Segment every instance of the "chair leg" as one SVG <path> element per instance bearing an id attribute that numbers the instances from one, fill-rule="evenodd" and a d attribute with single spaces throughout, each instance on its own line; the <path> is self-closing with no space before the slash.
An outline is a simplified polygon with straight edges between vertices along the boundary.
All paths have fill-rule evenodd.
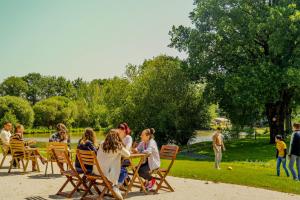
<path id="1" fill-rule="evenodd" d="M 35 161 L 38 172 L 40 172 L 40 169 L 37 157 L 35 157 Z"/>
<path id="2" fill-rule="evenodd" d="M 77 191 L 79 187 L 79 186 L 83 183 L 79 180 L 77 184 L 75 186 L 73 190 L 69 193 L 68 198 L 71 198 L 76 191 Z M 71 183 L 73 183 L 72 179 L 71 178 Z"/>
<path id="3" fill-rule="evenodd" d="M 86 191 L 85 192 L 82 196 L 83 199 L 89 192 L 90 190 L 91 192 L 91 189 L 94 183 L 91 181 L 90 182 L 88 186 Z"/>
<path id="4" fill-rule="evenodd" d="M 0 165 L 0 170 L 2 167 L 4 162 L 7 155 L 5 153 L 5 156 L 4 154 Z"/>
<path id="5" fill-rule="evenodd" d="M 20 164 L 18 159 L 16 158 L 15 157 L 15 161 L 17 164 L 18 169 L 20 169 Z"/>
<path id="6" fill-rule="evenodd" d="M 24 171 L 26 172 L 29 162 L 29 159 L 27 159 L 25 165 Z"/>
<path id="7" fill-rule="evenodd" d="M 26 172 L 26 171 L 23 159 L 21 159 L 21 163 L 23 168 L 23 171 Z"/>
<path id="8" fill-rule="evenodd" d="M 48 164 L 50 162 L 47 161 L 45 169 L 45 176 L 47 176 Z"/>
<path id="9" fill-rule="evenodd" d="M 66 186 L 70 180 L 67 176 L 67 179 L 63 185 L 57 193 L 57 195 L 60 195 L 61 194 L 63 190 Z"/>
<path id="10" fill-rule="evenodd" d="M 51 160 L 51 166 L 52 174 L 54 174 L 53 163 Z"/>
<path id="11" fill-rule="evenodd" d="M 10 173 L 13 165 L 14 160 L 13 158 L 10 162 L 10 164 L 9 168 L 8 173 Z"/>

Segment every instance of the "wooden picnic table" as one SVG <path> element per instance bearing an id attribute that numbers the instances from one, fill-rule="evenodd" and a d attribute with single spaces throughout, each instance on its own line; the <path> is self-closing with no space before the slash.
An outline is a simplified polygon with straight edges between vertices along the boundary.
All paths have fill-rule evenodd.
<path id="1" fill-rule="evenodd" d="M 138 172 L 141 166 L 145 161 L 148 157 L 150 155 L 143 153 L 132 153 L 130 157 L 126 159 L 130 160 L 129 161 L 129 165 L 128 167 L 131 171 L 132 169 L 132 178 L 131 178 L 126 190 L 125 193 L 124 197 L 126 197 L 131 190 L 132 192 L 132 188 L 133 186 L 136 187 L 141 188 L 142 191 L 146 194 L 147 192 L 142 179 L 139 175 Z M 138 164 L 135 165 L 133 161 L 135 159 L 139 159 L 139 160 Z M 137 185 L 135 184 L 136 182 L 137 184 Z"/>

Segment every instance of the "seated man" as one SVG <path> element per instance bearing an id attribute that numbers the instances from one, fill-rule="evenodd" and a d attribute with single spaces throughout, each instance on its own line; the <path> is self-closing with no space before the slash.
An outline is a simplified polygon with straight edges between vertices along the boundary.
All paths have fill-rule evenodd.
<path id="1" fill-rule="evenodd" d="M 3 129 L 2 129 L 0 134 L 0 138 L 3 144 L 3 148 L 4 150 L 8 150 L 9 152 L 9 145 L 11 134 L 12 127 L 12 123 L 8 122 L 4 122 Z"/>

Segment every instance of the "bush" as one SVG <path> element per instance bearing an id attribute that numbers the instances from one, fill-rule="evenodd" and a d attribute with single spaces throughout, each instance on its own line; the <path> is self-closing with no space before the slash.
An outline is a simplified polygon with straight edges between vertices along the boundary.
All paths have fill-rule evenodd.
<path id="1" fill-rule="evenodd" d="M 31 106 L 30 105 L 27 101 L 19 97 L 9 96 L 3 96 L 5 97 L 0 97 L 0 118 L 1 126 L 4 121 L 9 121 L 13 123 L 13 124 L 20 123 L 24 125 L 24 126 L 31 127 L 33 123 L 34 119 L 34 113 Z"/>
<path id="2" fill-rule="evenodd" d="M 72 126 L 75 121 L 77 118 L 77 107 L 75 103 L 69 99 L 65 97 L 58 96 L 56 97 L 52 97 L 41 101 L 35 104 L 35 105 L 33 109 L 35 113 L 35 126 L 55 127 L 56 124 L 61 122 L 62 123 L 66 124 L 68 126 Z"/>

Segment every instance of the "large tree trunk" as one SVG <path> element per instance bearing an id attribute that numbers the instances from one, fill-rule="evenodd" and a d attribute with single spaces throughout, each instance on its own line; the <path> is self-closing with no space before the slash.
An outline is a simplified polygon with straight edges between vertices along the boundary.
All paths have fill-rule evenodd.
<path id="1" fill-rule="evenodd" d="M 278 135 L 282 135 L 285 139 L 287 131 L 291 131 L 291 116 L 292 110 L 290 106 L 291 101 L 293 92 L 292 91 L 287 89 L 288 90 L 283 90 L 281 94 L 281 101 L 277 101 L 276 103 L 267 103 L 266 106 L 266 113 L 269 125 L 270 131 L 270 144 L 274 144 L 275 142 L 275 136 Z"/>
<path id="2" fill-rule="evenodd" d="M 270 144 L 274 144 L 275 142 L 275 136 L 278 135 L 284 135 L 284 125 L 285 117 L 284 106 L 283 102 L 279 101 L 275 103 L 270 103 L 266 104 L 266 113 L 269 125 L 270 131 Z"/>
<path id="3" fill-rule="evenodd" d="M 292 133 L 292 120 L 291 122 L 292 116 L 292 109 L 289 107 L 286 108 L 285 119 L 285 139 L 287 135 Z"/>

